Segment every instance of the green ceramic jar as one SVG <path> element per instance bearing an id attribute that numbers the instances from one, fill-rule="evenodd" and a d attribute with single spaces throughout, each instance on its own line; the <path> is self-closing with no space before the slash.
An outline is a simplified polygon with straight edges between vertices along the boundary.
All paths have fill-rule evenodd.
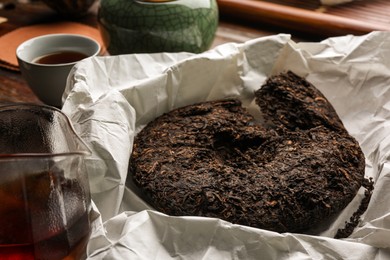
<path id="1" fill-rule="evenodd" d="M 211 45 L 214 38 L 218 24 L 218 8 L 216 0 L 105 0 L 101 0 L 98 15 L 98 22 L 100 31 L 108 52 L 112 55 L 131 53 L 177 52 L 188 52 L 199 53 L 208 49 Z"/>

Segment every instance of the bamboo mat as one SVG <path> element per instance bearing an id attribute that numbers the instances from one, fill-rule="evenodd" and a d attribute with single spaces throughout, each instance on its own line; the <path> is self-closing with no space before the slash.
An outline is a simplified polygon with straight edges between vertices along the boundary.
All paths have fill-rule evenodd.
<path id="1" fill-rule="evenodd" d="M 373 31 L 390 31 L 390 0 L 357 0 L 352 2 L 334 6 L 322 6 L 319 0 L 217 0 L 221 15 L 227 15 L 235 18 L 252 22 L 254 26 L 262 26 L 269 24 L 297 31 L 324 36 L 335 36 L 347 34 L 361 35 Z"/>

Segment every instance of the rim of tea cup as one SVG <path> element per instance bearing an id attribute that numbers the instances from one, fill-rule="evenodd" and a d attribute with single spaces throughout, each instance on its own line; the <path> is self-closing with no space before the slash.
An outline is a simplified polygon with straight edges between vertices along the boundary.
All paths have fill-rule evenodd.
<path id="1" fill-rule="evenodd" d="M 63 51 L 73 51 L 81 53 L 87 56 L 86 58 L 96 56 L 101 52 L 101 47 L 99 43 L 94 39 L 85 35 L 64 33 L 58 33 L 54 34 L 47 34 L 31 38 L 25 41 L 18 46 L 16 50 L 16 54 L 17 58 L 27 64 L 35 66 L 49 67 L 62 66 L 74 64 L 80 60 L 74 62 L 64 63 L 49 64 L 37 63 L 35 60 L 39 57 Z M 30 49 L 33 48 L 38 45 L 37 49 L 39 50 L 38 54 L 34 52 L 35 51 Z M 50 43 L 49 47 L 46 51 L 42 48 L 46 45 Z M 79 48 L 83 48 L 82 52 Z"/>

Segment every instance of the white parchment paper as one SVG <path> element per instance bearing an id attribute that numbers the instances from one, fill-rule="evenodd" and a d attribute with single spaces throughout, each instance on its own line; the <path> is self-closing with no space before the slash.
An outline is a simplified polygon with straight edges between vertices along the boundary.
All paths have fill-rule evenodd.
<path id="1" fill-rule="evenodd" d="M 374 32 L 363 36 L 344 36 L 313 43 L 297 43 L 284 34 L 255 39 L 242 44 L 228 43 L 202 54 L 176 53 L 140 54 L 89 58 L 77 64 L 70 74 L 64 97 L 63 111 L 69 116 L 77 131 L 94 153 L 87 163 L 93 201 L 100 216 L 94 223 L 93 231 L 88 247 L 88 259 L 390 259 L 390 140 L 390 33 Z M 269 76 L 286 70 L 291 70 L 313 83 L 332 103 L 350 133 L 358 140 L 366 157 L 366 177 L 372 177 L 375 182 L 375 189 L 367 211 L 362 217 L 361 223 L 348 239 L 333 239 L 336 231 L 343 226 L 357 208 L 363 196 L 363 188 L 341 214 L 322 228 L 309 234 L 282 234 L 233 224 L 217 219 L 197 217 L 172 217 L 156 212 L 135 195 L 130 185 L 126 187 L 127 169 L 134 136 L 147 123 L 163 113 L 172 109 L 197 102 L 232 97 L 240 98 L 244 105 L 250 107 L 254 99 L 254 93 Z"/>

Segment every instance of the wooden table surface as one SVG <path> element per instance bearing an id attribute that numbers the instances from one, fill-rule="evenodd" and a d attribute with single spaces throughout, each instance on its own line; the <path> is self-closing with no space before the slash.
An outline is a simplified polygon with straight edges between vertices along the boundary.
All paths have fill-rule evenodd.
<path id="1" fill-rule="evenodd" d="M 269 25 L 256 24 L 256 27 L 250 23 L 239 20 L 241 19 L 224 17 L 224 15 L 220 13 L 220 23 L 212 47 L 228 42 L 243 42 L 247 40 L 259 37 L 281 33 L 290 33 L 295 41 L 316 41 L 321 39 L 317 36 L 301 35 L 298 32 L 290 31 Z M 0 17 L 7 18 L 6 22 L 0 23 L 0 36 L 20 27 L 40 23 L 54 22 L 63 19 L 52 10 L 40 1 L 34 0 L 30 1 L 24 0 L 19 0 L 13 5 L 7 6 L 7 8 L 0 9 Z M 40 103 L 39 99 L 32 92 L 19 72 L 11 71 L 0 67 L 0 102 L 27 102 Z M 91 9 L 89 14 L 77 21 L 93 26 L 97 26 L 97 22 L 96 15 L 98 7 L 98 1 Z M 0 4 L 11 2 L 8 0 L 0 0 Z"/>

